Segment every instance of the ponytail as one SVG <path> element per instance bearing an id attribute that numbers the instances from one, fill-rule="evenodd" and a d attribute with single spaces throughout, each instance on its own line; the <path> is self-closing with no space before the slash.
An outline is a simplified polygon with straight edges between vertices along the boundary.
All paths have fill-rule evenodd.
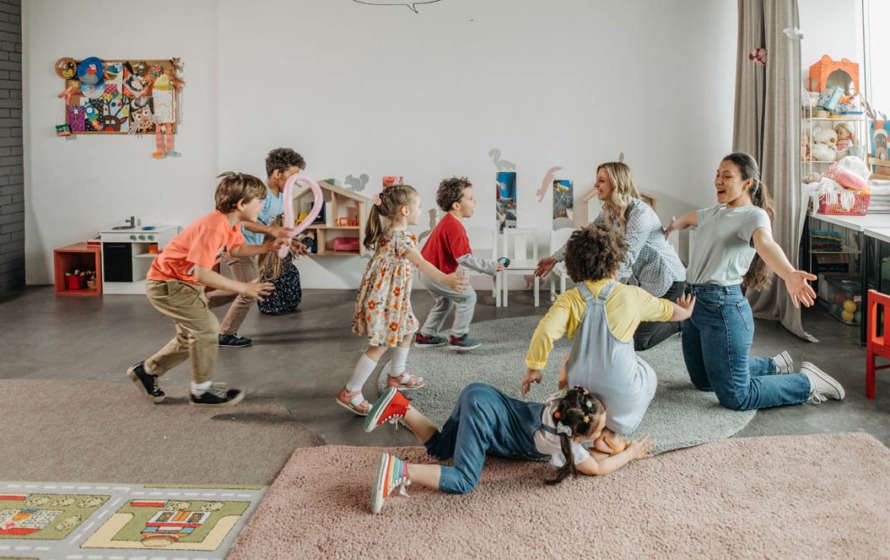
<path id="1" fill-rule="evenodd" d="M 766 212 L 771 224 L 774 218 L 774 210 L 772 198 L 766 185 L 760 179 L 760 172 L 756 162 L 753 157 L 745 153 L 733 153 L 722 159 L 728 161 L 735 164 L 739 169 L 743 182 L 753 178 L 753 182 L 748 192 L 753 204 Z M 771 282 L 773 274 L 759 254 L 755 253 L 754 258 L 745 275 L 741 285 L 743 289 L 759 289 L 765 287 Z"/>
<path id="2" fill-rule="evenodd" d="M 418 196 L 417 192 L 411 185 L 392 185 L 384 189 L 381 194 L 374 197 L 365 231 L 364 245 L 367 249 L 374 250 L 385 236 L 392 222 L 398 215 L 401 208 L 410 205 L 414 196 Z"/>
<path id="3" fill-rule="evenodd" d="M 567 476 L 577 474 L 572 447 L 572 435 L 578 435 L 587 436 L 593 432 L 604 412 L 604 407 L 600 398 L 587 390 L 576 386 L 573 390 L 568 390 L 557 406 L 557 410 L 553 414 L 553 420 L 556 425 L 561 449 L 565 462 L 553 478 L 545 479 L 545 484 L 550 485 L 560 484 Z"/>

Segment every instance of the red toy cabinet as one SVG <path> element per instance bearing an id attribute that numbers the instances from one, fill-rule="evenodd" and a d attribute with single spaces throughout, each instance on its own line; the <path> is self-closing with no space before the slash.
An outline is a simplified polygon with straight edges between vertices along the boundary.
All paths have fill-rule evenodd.
<path id="1" fill-rule="evenodd" d="M 100 247 L 90 246 L 85 243 L 78 243 L 54 250 L 54 277 L 55 293 L 62 295 L 102 295 L 101 252 Z M 66 276 L 64 274 L 73 272 L 77 270 L 86 270 L 95 271 L 95 287 L 91 288 L 85 285 L 81 287 L 80 277 Z M 71 281 L 72 277 L 78 281 Z M 86 284 L 86 278 L 82 283 Z"/>

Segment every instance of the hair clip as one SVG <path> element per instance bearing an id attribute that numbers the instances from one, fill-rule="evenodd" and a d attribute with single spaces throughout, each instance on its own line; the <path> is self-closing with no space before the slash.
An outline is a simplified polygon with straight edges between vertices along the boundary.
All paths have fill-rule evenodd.
<path id="1" fill-rule="evenodd" d="M 561 418 L 561 413 L 559 411 L 555 411 L 557 412 L 554 412 L 553 417 L 557 419 Z"/>
<path id="2" fill-rule="evenodd" d="M 591 409 L 593 404 L 591 400 L 587 400 L 585 403 L 586 407 Z"/>
<path id="3" fill-rule="evenodd" d="M 568 426 L 562 423 L 563 422 L 558 422 L 557 425 L 556 430 L 558 434 L 562 433 L 571 438 L 572 436 L 572 429 Z"/>
<path id="4" fill-rule="evenodd" d="M 382 202 L 380 197 L 378 195 L 374 195 L 372 198 L 372 202 L 375 206 L 380 207 Z"/>
<path id="5" fill-rule="evenodd" d="M 590 423 L 590 419 L 588 415 L 585 415 L 583 419 L 584 423 L 588 424 Z"/>

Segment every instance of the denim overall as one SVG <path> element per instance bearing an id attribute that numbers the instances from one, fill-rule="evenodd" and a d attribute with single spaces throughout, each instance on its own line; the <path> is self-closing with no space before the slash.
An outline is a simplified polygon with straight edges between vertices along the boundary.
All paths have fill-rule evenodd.
<path id="1" fill-rule="evenodd" d="M 555 431 L 542 423 L 543 403 L 526 402 L 511 398 L 488 384 L 474 383 L 464 388 L 448 420 L 425 444 L 428 453 L 442 461 L 454 458 L 453 467 L 442 466 L 439 489 L 445 492 L 458 494 L 469 493 L 478 483 L 487 452 L 504 457 L 519 459 L 539 459 L 547 456 L 538 452 L 534 443 L 534 434 L 541 428 Z"/>
<path id="2" fill-rule="evenodd" d="M 605 302 L 617 282 L 612 281 L 601 290 L 598 298 L 594 298 L 584 282 L 577 285 L 587 303 L 587 307 L 578 329 L 574 335 L 571 355 L 566 364 L 568 386 L 580 386 L 600 396 L 607 412 L 606 427 L 621 435 L 635 431 L 655 394 L 657 380 L 654 370 L 643 360 L 635 354 L 633 341 L 625 342 L 618 339 L 609 328 Z"/>

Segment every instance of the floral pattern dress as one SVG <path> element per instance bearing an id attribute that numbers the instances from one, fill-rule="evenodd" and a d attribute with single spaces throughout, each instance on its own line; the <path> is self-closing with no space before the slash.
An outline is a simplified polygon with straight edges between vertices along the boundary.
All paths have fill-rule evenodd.
<path id="1" fill-rule="evenodd" d="M 412 287 L 413 267 L 405 256 L 410 249 L 415 249 L 417 242 L 416 237 L 410 232 L 398 230 L 391 230 L 380 242 L 366 269 L 357 297 L 353 322 L 353 333 L 367 335 L 371 346 L 395 347 L 403 337 L 416 331 L 419 327 L 419 323 L 412 311 L 410 297 Z"/>

